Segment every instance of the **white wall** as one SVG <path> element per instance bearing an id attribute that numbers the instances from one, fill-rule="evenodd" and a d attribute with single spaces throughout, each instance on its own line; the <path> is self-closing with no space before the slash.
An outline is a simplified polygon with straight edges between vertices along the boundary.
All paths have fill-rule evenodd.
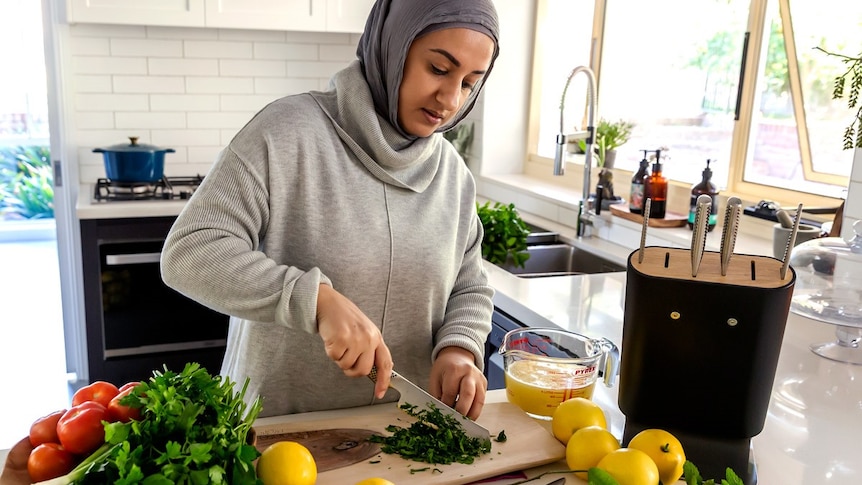
<path id="1" fill-rule="evenodd" d="M 80 183 L 92 183 L 105 176 L 102 156 L 91 149 L 128 142 L 128 136 L 138 136 L 141 142 L 177 150 L 164 158 L 166 175 L 191 175 L 207 173 L 217 153 L 252 116 L 267 103 L 282 96 L 326 87 L 331 76 L 355 58 L 355 49 L 359 36 L 349 34 L 100 25 L 70 25 L 68 46 L 70 65 L 65 74 L 69 145 L 76 147 Z"/>

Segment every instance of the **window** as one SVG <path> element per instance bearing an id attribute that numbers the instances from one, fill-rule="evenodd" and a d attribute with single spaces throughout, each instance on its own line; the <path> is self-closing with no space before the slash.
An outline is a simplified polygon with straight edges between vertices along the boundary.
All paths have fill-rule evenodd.
<path id="1" fill-rule="evenodd" d="M 844 130 L 854 118 L 846 99 L 832 100 L 833 79 L 847 69 L 840 58 L 826 52 L 856 56 L 862 51 L 862 1 L 838 0 L 827 9 L 814 0 L 626 0 L 582 2 L 539 0 L 537 35 L 548 36 L 548 30 L 561 38 L 554 40 L 536 38 L 535 80 L 534 99 L 540 99 L 540 111 L 531 125 L 538 126 L 532 151 L 540 157 L 553 158 L 554 138 L 559 129 L 559 99 L 567 75 L 575 65 L 590 65 L 597 74 L 598 117 L 610 120 L 626 119 L 636 124 L 631 140 L 617 151 L 616 168 L 635 171 L 645 149 L 668 148 L 664 172 L 670 179 L 690 184 L 698 182 L 707 159 L 712 159 L 713 180 L 721 189 L 755 200 L 765 199 L 833 206 L 846 194 L 854 150 L 842 150 Z M 574 79 L 565 104 L 566 133 L 570 133 L 584 127 L 584 108 L 572 93 L 586 93 L 586 88 L 576 86 Z"/>

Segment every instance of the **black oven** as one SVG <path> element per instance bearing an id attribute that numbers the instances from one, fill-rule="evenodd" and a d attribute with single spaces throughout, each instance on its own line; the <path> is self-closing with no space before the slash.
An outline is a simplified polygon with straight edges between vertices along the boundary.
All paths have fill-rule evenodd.
<path id="1" fill-rule="evenodd" d="M 225 349 L 228 324 L 228 317 L 197 303 L 166 286 L 161 280 L 159 262 L 162 246 L 175 217 L 143 217 L 110 219 L 81 219 L 81 233 L 89 381 L 104 380 L 117 384 L 150 378 L 153 370 L 160 370 L 166 365 L 170 370 L 180 371 L 186 362 L 200 362 L 212 375 L 219 372 Z"/>

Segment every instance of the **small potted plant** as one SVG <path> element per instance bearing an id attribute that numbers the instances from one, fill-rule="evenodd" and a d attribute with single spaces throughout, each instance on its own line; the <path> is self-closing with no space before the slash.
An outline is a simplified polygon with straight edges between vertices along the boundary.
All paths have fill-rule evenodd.
<path id="1" fill-rule="evenodd" d="M 495 201 L 492 206 L 490 201 L 482 205 L 477 202 L 477 211 L 484 230 L 484 236 L 482 244 L 482 257 L 495 265 L 501 266 L 512 264 L 517 267 L 524 267 L 524 264 L 529 257 L 527 250 L 527 237 L 530 232 L 525 222 L 523 221 L 512 203 L 505 205 Z"/>
<path id="2" fill-rule="evenodd" d="M 632 131 L 634 127 L 634 123 L 625 120 L 611 121 L 604 119 L 600 119 L 596 129 L 594 145 L 593 145 L 597 158 L 597 166 L 600 168 L 613 168 L 616 153 L 616 149 L 628 142 L 631 137 Z M 585 150 L 585 142 L 579 139 L 579 144 L 582 151 Z"/>

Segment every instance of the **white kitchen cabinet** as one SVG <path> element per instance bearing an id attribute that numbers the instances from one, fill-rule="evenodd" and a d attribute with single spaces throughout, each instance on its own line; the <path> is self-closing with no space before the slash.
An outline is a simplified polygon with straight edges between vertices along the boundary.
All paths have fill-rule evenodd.
<path id="1" fill-rule="evenodd" d="M 205 26 L 204 0 L 67 0 L 68 17 L 69 23 L 102 23 L 136 25 L 179 26 L 201 27 Z"/>
<path id="2" fill-rule="evenodd" d="M 362 33 L 366 19 L 375 0 L 145 0 L 67 0 L 69 23 L 88 23 L 198 27 L 324 32 Z"/>
<path id="3" fill-rule="evenodd" d="M 326 30 L 332 32 L 339 32 L 360 33 L 364 31 L 366 20 L 375 0 L 327 0 L 327 15 Z"/>
<path id="4" fill-rule="evenodd" d="M 326 31 L 327 9 L 326 0 L 206 0 L 206 27 L 301 31 Z"/>

